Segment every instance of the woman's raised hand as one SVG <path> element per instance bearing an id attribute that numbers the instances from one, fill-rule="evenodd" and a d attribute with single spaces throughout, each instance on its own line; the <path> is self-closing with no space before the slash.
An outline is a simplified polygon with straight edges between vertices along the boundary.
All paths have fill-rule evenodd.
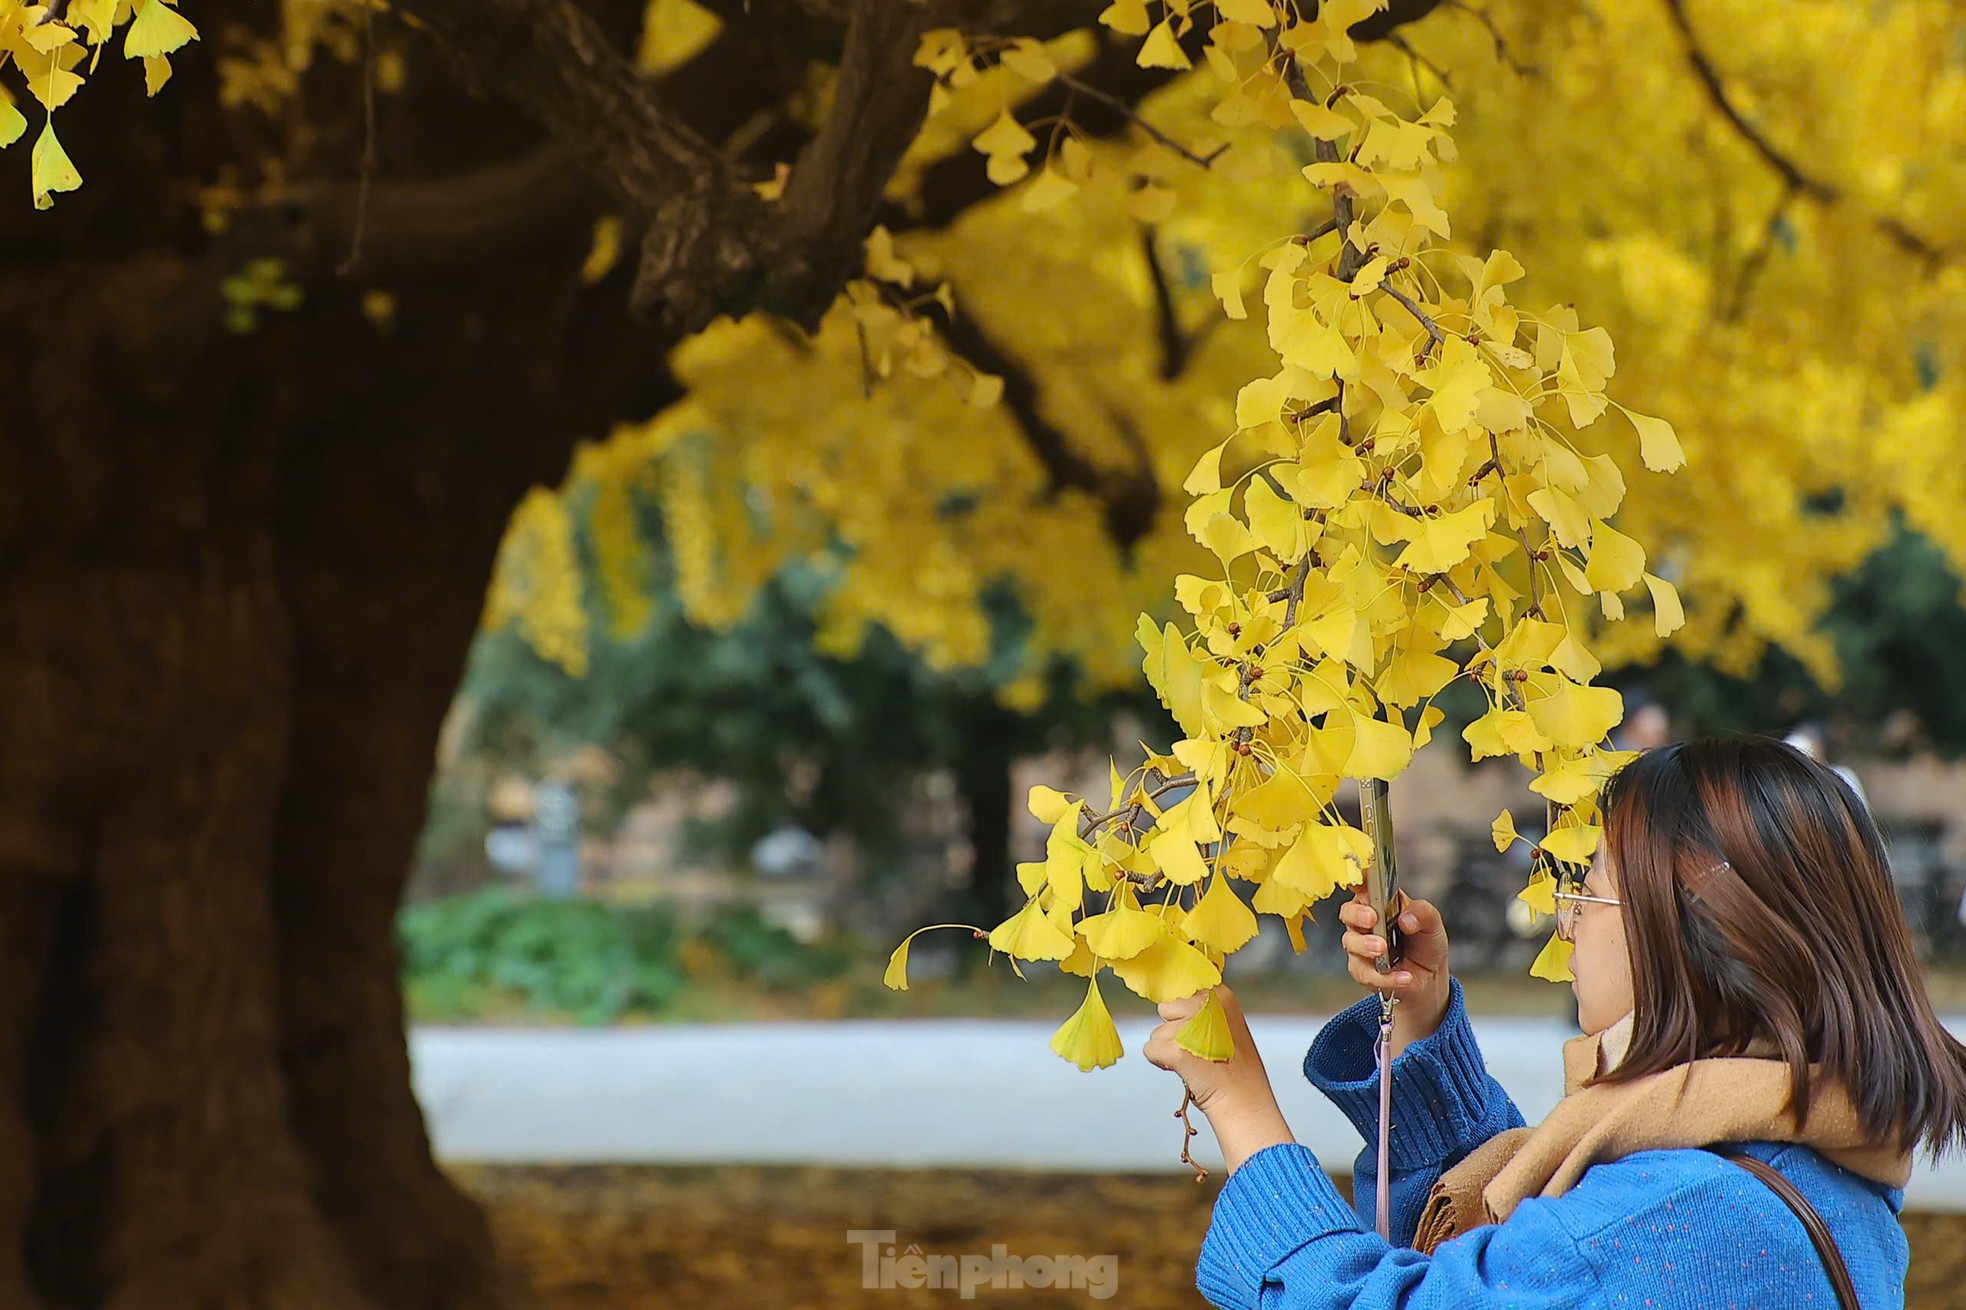
<path id="1" fill-rule="evenodd" d="M 1402 958 L 1386 973 L 1377 964 L 1386 954 L 1386 941 L 1377 932 L 1377 915 L 1360 886 L 1338 912 L 1347 931 L 1340 937 L 1352 978 L 1373 993 L 1392 992 L 1400 1001 L 1394 1012 L 1393 1051 L 1395 1055 L 1409 1043 L 1431 1035 L 1444 1017 L 1450 997 L 1447 936 L 1438 909 L 1428 900 L 1406 899 L 1397 922 L 1401 938 Z"/>

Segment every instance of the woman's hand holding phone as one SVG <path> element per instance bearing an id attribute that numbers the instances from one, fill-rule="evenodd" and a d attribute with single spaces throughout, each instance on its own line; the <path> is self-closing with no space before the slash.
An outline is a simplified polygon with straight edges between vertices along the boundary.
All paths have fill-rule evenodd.
<path id="1" fill-rule="evenodd" d="M 1361 885 L 1338 913 L 1347 930 L 1340 939 L 1352 978 L 1373 993 L 1391 992 L 1400 998 L 1394 1012 L 1392 1052 L 1395 1057 L 1408 1044 L 1431 1035 L 1440 1025 L 1449 1001 L 1448 942 L 1440 914 L 1431 901 L 1407 899 L 1396 922 L 1400 936 L 1401 958 L 1388 972 L 1381 972 L 1378 962 L 1386 954 L 1386 941 L 1376 933 L 1378 918 Z"/>

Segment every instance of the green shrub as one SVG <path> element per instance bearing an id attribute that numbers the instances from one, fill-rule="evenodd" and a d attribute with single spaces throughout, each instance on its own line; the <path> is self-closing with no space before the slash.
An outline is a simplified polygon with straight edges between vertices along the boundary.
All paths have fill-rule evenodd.
<path id="1" fill-rule="evenodd" d="M 565 1015 L 585 1023 L 605 1023 L 633 1013 L 659 1014 L 672 1007 L 690 987 L 693 976 L 708 973 L 768 990 L 798 989 L 844 975 L 853 963 L 853 947 L 843 942 L 808 945 L 763 918 L 755 907 L 724 907 L 685 929 L 668 905 L 619 907 L 588 900 L 544 900 L 503 887 L 406 906 L 398 920 L 406 992 L 414 1014 L 464 1019 L 510 1008 Z"/>

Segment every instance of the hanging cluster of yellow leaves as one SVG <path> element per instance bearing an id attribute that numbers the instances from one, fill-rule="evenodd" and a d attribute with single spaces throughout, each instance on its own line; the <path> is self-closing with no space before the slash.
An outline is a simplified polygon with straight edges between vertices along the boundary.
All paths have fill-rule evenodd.
<path id="1" fill-rule="evenodd" d="M 178 13 L 171 0 L 73 0 L 66 4 L 38 4 L 20 0 L 0 0 L 0 69 L 11 63 L 44 113 L 31 155 L 31 183 L 35 208 L 48 209 L 54 193 L 76 190 L 83 179 L 59 141 L 53 124 L 53 111 L 68 101 L 94 71 L 104 49 L 118 30 L 122 32 L 121 52 L 124 59 L 142 60 L 147 93 L 153 95 L 167 82 L 171 71 L 168 55 L 199 36 L 193 24 Z M 0 149 L 24 137 L 30 124 L 7 86 L 0 82 Z"/>
<path id="2" fill-rule="evenodd" d="M 1646 568 L 1643 548 L 1608 523 L 1625 500 L 1626 478 L 1610 454 L 1580 452 L 1577 436 L 1616 410 L 1633 426 L 1644 465 L 1667 472 L 1683 462 L 1671 424 L 1627 410 L 1603 394 L 1614 367 L 1611 338 L 1562 304 L 1531 310 L 1509 300 L 1524 268 L 1504 250 L 1476 259 L 1443 247 L 1450 221 L 1438 198 L 1438 166 L 1453 159 L 1454 105 L 1442 94 L 1420 100 L 1358 81 L 1351 28 L 1384 1 L 1325 2 L 1310 20 L 1264 0 L 1220 1 L 1204 54 L 1224 86 L 1213 116 L 1229 126 L 1259 125 L 1294 159 L 1305 210 L 1330 219 L 1274 242 L 1210 280 L 1230 320 L 1248 318 L 1247 291 L 1260 295 L 1270 366 L 1238 389 L 1231 429 L 1187 471 L 1184 527 L 1210 556 L 1210 567 L 1174 579 L 1183 624 L 1138 618 L 1144 671 L 1184 737 L 1126 774 L 1115 765 L 1103 804 L 1038 787 L 1029 808 L 1052 827 L 1045 859 L 1018 867 L 1026 904 L 987 935 L 992 949 L 1089 977 L 1087 1000 L 1052 1040 L 1059 1054 L 1086 1069 L 1114 1063 L 1121 1045 L 1097 983 L 1104 969 L 1151 1002 L 1185 997 L 1220 981 L 1223 960 L 1257 934 L 1256 911 L 1281 916 L 1300 950 L 1302 921 L 1314 903 L 1359 880 L 1372 844 L 1333 805 L 1342 778 L 1391 780 L 1442 719 L 1431 700 L 1457 677 L 1478 682 L 1491 707 L 1464 732 L 1473 757 L 1515 755 L 1531 768 L 1555 818 L 1525 900 L 1550 911 L 1551 860 L 1588 863 L 1597 843 L 1595 795 L 1620 758 L 1603 743 L 1623 711 L 1617 691 L 1591 685 L 1601 668 L 1587 648 L 1591 612 L 1622 619 L 1627 597 L 1642 597 L 1660 637 L 1682 622 L 1675 587 Z M 1172 4 L 1150 29 L 1144 5 L 1119 0 L 1102 21 L 1142 39 L 1140 63 L 1186 59 L 1178 40 L 1194 17 Z M 1035 141 L 998 121 L 975 140 L 1000 183 L 1018 180 Z M 1227 1021 L 1212 997 L 1179 1037 L 1196 1054 L 1228 1058 Z M 952 32 L 930 40 L 945 77 L 974 56 Z M 1567 979 L 1567 945 L 1553 938 L 1533 971 Z M 891 957 L 887 983 L 904 988 L 910 934 Z"/>

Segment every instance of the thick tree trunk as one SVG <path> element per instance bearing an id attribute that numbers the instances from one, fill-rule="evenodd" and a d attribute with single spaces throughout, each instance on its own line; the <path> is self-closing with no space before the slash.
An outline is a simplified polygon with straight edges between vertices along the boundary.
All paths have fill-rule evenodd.
<path id="1" fill-rule="evenodd" d="M 0 392 L 23 399 L 4 429 L 9 512 L 0 539 L 0 881 L 0 1304 L 136 1307 L 460 1307 L 510 1304 L 480 1216 L 435 1167 L 409 1081 L 392 921 L 421 820 L 437 732 L 475 626 L 502 523 L 528 484 L 560 476 L 574 435 L 664 398 L 659 346 L 616 311 L 574 322 L 581 226 L 520 257 L 529 270 L 501 287 L 404 295 L 395 336 L 383 339 L 346 294 L 265 323 L 254 341 L 180 342 L 173 364 L 192 384 L 132 397 L 71 386 L 66 360 L 128 366 L 119 343 L 154 340 L 144 312 L 176 313 L 176 285 L 166 276 L 140 298 L 54 295 L 24 278 L 0 294 L 0 322 L 20 323 L 37 290 L 59 306 L 35 345 L 0 365 Z"/>
<path id="2" fill-rule="evenodd" d="M 462 666 L 502 527 L 529 484 L 559 479 L 574 442 L 670 400 L 664 341 L 626 315 L 627 274 L 589 289 L 576 276 L 597 209 L 577 191 L 552 197 L 547 216 L 492 233 L 497 258 L 395 272 L 383 285 L 397 305 L 387 327 L 363 314 L 364 278 L 311 281 L 299 310 L 266 312 L 246 337 L 223 331 L 218 278 L 251 253 L 183 238 L 172 170 L 211 130 L 195 68 L 158 103 L 116 107 L 106 85 L 64 110 L 70 148 L 100 168 L 58 227 L 0 205 L 0 1307 L 458 1310 L 520 1301 L 495 1266 L 483 1218 L 437 1169 L 410 1085 L 392 922 L 420 826 L 438 727 Z M 441 103 L 417 124 L 513 156 L 533 147 L 531 129 L 459 132 L 474 109 Z"/>

